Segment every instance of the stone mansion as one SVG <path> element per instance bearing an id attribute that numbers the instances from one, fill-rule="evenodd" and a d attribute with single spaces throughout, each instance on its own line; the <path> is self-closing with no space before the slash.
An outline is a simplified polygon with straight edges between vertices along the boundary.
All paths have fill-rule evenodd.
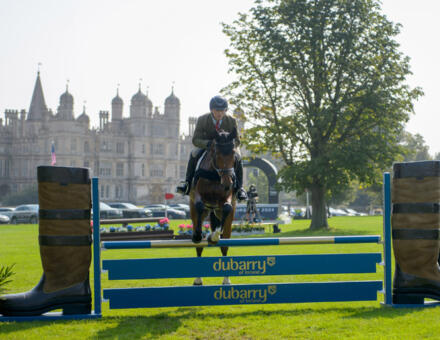
<path id="1" fill-rule="evenodd" d="M 189 135 L 180 135 L 180 102 L 173 92 L 165 99 L 164 112 L 159 112 L 157 107 L 153 110 L 152 101 L 140 90 L 131 97 L 129 117 L 123 117 L 124 103 L 118 92 L 111 102 L 111 111 L 99 111 L 99 128 L 90 128 L 90 117 L 84 111 L 76 118 L 74 114 L 74 99 L 67 89 L 61 96 L 56 113 L 46 107 L 40 75 L 38 71 L 29 111 L 6 110 L 4 120 L 0 118 L 0 195 L 18 192 L 29 186 L 36 184 L 36 166 L 51 164 L 51 144 L 55 144 L 56 165 L 69 166 L 89 167 L 93 176 L 98 176 L 100 180 L 100 196 L 103 201 L 128 201 L 138 204 L 163 203 L 165 192 L 175 192 L 175 187 L 185 174 L 187 161 L 192 147 L 191 141 L 197 118 L 189 118 Z M 176 195 L 176 199 L 184 201 L 183 197 Z"/>

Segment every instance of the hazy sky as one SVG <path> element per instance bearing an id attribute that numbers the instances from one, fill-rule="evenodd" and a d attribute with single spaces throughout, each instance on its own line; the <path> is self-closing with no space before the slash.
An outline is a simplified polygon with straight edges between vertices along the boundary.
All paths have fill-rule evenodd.
<path id="1" fill-rule="evenodd" d="M 56 112 L 60 96 L 65 90 L 66 84 L 69 79 L 69 90 L 74 96 L 76 117 L 81 113 L 84 101 L 93 126 L 98 126 L 98 110 L 109 110 L 118 84 L 120 95 L 124 101 L 124 116 L 128 117 L 131 96 L 137 92 L 140 80 L 143 92 L 148 89 L 148 96 L 162 113 L 164 100 L 170 94 L 173 81 L 176 95 L 180 98 L 182 129 L 186 134 L 188 117 L 197 116 L 208 111 L 208 100 L 232 79 L 227 73 L 227 60 L 223 52 L 229 42 L 221 30 L 221 22 L 231 23 L 239 11 L 247 11 L 254 3 L 249 0 L 183 0 L 95 0 L 91 1 L 75 0 L 0 0 L 0 117 L 4 116 L 4 109 L 24 109 L 28 110 L 37 72 L 38 62 L 42 63 L 41 76 L 46 102 L 49 108 Z M 398 39 L 401 44 L 401 51 L 410 56 L 413 75 L 409 79 L 410 86 L 421 86 L 426 94 L 416 104 L 416 115 L 411 118 L 406 129 L 413 133 L 420 133 L 425 139 L 432 153 L 440 152 L 439 105 L 435 102 L 440 78 L 439 65 L 435 62 L 439 59 L 438 14 L 440 10 L 440 0 L 384 0 L 382 9 L 392 21 L 403 24 L 402 32 Z"/>

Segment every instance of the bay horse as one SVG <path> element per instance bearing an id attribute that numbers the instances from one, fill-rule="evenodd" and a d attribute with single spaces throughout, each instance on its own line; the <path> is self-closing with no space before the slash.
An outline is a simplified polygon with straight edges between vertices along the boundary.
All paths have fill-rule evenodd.
<path id="1" fill-rule="evenodd" d="M 192 240 L 195 244 L 202 242 L 202 223 L 209 213 L 211 232 L 206 240 L 211 244 L 216 244 L 220 238 L 230 238 L 233 218 L 235 213 L 236 203 L 234 192 L 234 188 L 236 179 L 234 167 L 237 155 L 235 148 L 235 139 L 237 136 L 237 130 L 235 129 L 230 133 L 226 132 L 222 130 L 218 132 L 209 148 L 201 157 L 190 194 L 190 211 L 193 224 L 193 233 Z M 203 247 L 196 247 L 197 256 L 200 257 L 203 251 Z M 221 247 L 222 256 L 227 256 L 228 247 Z M 201 277 L 195 279 L 194 285 L 203 285 Z M 230 284 L 229 277 L 225 277 L 222 284 Z"/>

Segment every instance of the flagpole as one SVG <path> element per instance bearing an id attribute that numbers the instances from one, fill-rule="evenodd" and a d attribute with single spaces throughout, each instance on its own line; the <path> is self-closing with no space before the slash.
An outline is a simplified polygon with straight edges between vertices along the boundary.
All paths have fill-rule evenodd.
<path id="1" fill-rule="evenodd" d="M 56 164 L 56 160 L 55 147 L 55 143 L 56 142 L 52 141 L 51 146 L 51 166 L 57 165 Z"/>

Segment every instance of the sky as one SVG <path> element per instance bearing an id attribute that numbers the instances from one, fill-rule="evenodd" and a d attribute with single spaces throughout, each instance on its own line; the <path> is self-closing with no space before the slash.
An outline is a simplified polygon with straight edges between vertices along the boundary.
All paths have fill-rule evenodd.
<path id="1" fill-rule="evenodd" d="M 98 114 L 100 110 L 111 110 L 111 100 L 115 95 L 119 83 L 119 93 L 124 101 L 124 116 L 128 117 L 131 98 L 141 87 L 162 113 L 165 98 L 173 91 L 181 103 L 181 133 L 187 133 L 189 117 L 208 112 L 209 99 L 216 94 L 233 79 L 233 75 L 228 73 L 228 66 L 224 51 L 228 46 L 228 39 L 222 32 L 221 22 L 230 23 L 237 18 L 237 12 L 245 12 L 254 5 L 252 0 L 183 0 L 92 0 L 0 0 L 0 117 L 4 117 L 4 110 L 9 109 L 28 110 L 39 66 L 47 106 L 55 112 L 59 104 L 59 97 L 65 91 L 67 84 L 75 100 L 75 117 L 80 116 L 84 105 L 94 127 L 98 127 Z M 415 113 L 407 125 L 408 132 L 421 134 L 430 148 L 431 155 L 440 151 L 439 125 L 440 121 L 440 109 L 436 102 L 440 72 L 437 62 L 440 53 L 437 18 L 440 8 L 440 0 L 384 0 L 382 9 L 389 19 L 403 25 L 401 33 L 397 38 L 402 52 L 411 58 L 412 75 L 407 80 L 411 87 L 420 86 L 425 94 L 415 105 Z"/>

